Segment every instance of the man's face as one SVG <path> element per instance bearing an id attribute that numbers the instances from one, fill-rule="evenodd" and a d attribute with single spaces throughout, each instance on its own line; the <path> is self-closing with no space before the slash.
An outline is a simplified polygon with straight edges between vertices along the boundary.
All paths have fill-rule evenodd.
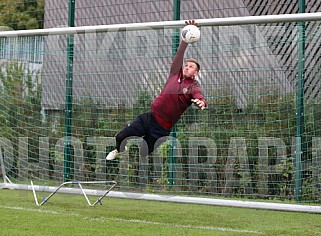
<path id="1" fill-rule="evenodd" d="M 186 62 L 183 69 L 183 74 L 184 78 L 194 78 L 196 77 L 198 73 L 197 66 L 194 62 Z"/>

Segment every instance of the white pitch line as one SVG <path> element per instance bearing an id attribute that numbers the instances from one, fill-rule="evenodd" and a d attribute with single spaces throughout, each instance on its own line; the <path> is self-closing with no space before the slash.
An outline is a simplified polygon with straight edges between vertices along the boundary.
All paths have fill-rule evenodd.
<path id="1" fill-rule="evenodd" d="M 263 232 L 251 230 L 240 230 L 229 228 L 218 227 L 200 226 L 177 224 L 158 222 L 149 221 L 134 219 L 112 218 L 107 218 L 103 217 L 95 218 L 83 217 L 83 219 L 93 221 L 103 221 L 101 222 L 108 221 L 122 222 L 131 223 L 136 223 L 150 225 L 156 225 L 168 227 L 183 228 L 197 230 L 219 231 L 226 232 L 242 233 L 257 234 L 263 234 Z M 17 207 L 4 206 L 0 206 L 0 208 L 4 209 L 17 210 L 35 212 L 50 214 L 54 214 L 68 216 L 73 216 L 82 217 L 82 215 L 77 214 L 60 212 L 48 210 L 38 209 L 29 208 Z"/>
<path id="2" fill-rule="evenodd" d="M 230 228 L 217 227 L 201 226 L 184 225 L 180 224 L 165 223 L 159 222 L 155 222 L 142 220 L 132 219 L 112 218 L 86 218 L 86 220 L 97 221 L 114 221 L 121 222 L 136 223 L 152 225 L 159 225 L 168 227 L 172 227 L 183 228 L 200 230 L 219 231 L 229 232 L 246 233 L 259 234 L 263 234 L 263 233 L 258 231 L 244 230 L 238 230 Z"/>

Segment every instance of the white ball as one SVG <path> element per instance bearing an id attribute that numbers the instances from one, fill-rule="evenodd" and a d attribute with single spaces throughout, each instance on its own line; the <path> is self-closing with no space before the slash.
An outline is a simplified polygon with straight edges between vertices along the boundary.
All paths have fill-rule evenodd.
<path id="1" fill-rule="evenodd" d="M 182 29 L 181 34 L 181 39 L 187 43 L 194 43 L 198 41 L 200 37 L 200 31 L 198 27 L 194 25 L 187 25 Z"/>

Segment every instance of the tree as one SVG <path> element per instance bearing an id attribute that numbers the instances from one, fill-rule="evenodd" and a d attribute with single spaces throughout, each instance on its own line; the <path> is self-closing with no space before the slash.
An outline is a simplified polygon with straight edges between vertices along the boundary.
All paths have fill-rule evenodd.
<path id="1" fill-rule="evenodd" d="M 43 28 L 44 18 L 44 0 L 0 0 L 0 26 L 7 26 L 15 30 L 38 29 Z"/>

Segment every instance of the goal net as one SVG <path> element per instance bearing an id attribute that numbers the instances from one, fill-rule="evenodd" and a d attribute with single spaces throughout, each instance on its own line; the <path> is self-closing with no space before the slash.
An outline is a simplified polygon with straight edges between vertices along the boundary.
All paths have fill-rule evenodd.
<path id="1" fill-rule="evenodd" d="M 184 26 L 184 21 L 159 22 L 67 28 L 52 28 L 41 30 L 8 31 L 0 33 L 1 80 L 0 107 L 0 145 L 2 153 L 1 171 L 3 183 L 28 184 L 32 181 L 40 186 L 57 185 L 65 181 L 117 181 L 116 191 L 216 197 L 256 199 L 298 200 L 302 202 L 318 202 L 320 198 L 321 165 L 320 152 L 321 143 L 320 86 L 320 23 L 321 15 L 309 13 L 281 16 L 247 17 L 198 20 L 201 31 L 201 38 L 197 43 L 189 45 L 185 57 L 196 57 L 201 65 L 199 80 L 209 106 L 203 111 L 191 106 L 176 125 L 170 138 L 145 159 L 139 156 L 140 138 L 131 139 L 128 144 L 129 151 L 119 159 L 107 162 L 105 157 L 115 146 L 115 134 L 138 115 L 150 110 L 150 104 L 166 82 L 174 52 L 178 45 L 180 29 Z"/>

